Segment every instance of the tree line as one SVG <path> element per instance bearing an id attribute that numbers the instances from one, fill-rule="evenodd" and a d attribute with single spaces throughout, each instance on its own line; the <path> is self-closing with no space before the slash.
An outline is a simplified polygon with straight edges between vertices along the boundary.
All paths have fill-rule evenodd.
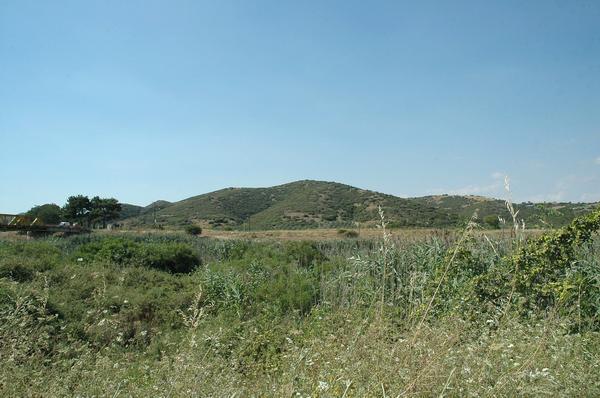
<path id="1" fill-rule="evenodd" d="M 99 227 L 106 228 L 107 224 L 111 221 L 119 218 L 122 208 L 117 199 L 111 198 L 102 198 L 95 196 L 92 198 L 82 195 L 70 196 L 64 206 L 61 207 L 55 204 L 47 204 L 35 206 L 26 213 L 29 216 L 40 219 L 47 224 L 57 224 L 63 221 L 66 221 L 89 227 Z"/>

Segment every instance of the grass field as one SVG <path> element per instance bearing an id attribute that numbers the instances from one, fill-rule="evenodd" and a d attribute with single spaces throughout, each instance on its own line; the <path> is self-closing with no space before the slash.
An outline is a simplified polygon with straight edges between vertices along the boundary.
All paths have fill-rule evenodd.
<path id="1" fill-rule="evenodd" d="M 207 238 L 243 240 L 253 240 L 298 241 L 307 240 L 311 241 L 332 240 L 344 240 L 348 238 L 345 232 L 354 231 L 357 239 L 377 239 L 381 237 L 381 229 L 373 227 L 359 229 L 355 228 L 325 228 L 281 230 L 254 230 L 250 231 L 238 230 L 228 230 L 204 228 L 200 237 Z M 438 238 L 444 240 L 453 240 L 462 233 L 462 229 L 420 228 L 400 228 L 398 229 L 388 229 L 389 235 L 399 243 L 407 243 L 421 241 L 433 238 Z M 99 230 L 93 233 L 105 236 L 134 235 L 164 235 L 181 236 L 186 234 L 180 229 L 165 230 L 142 228 L 113 231 Z M 509 239 L 512 235 L 511 229 L 483 229 L 479 228 L 472 232 L 474 236 L 487 236 L 491 238 L 503 240 Z M 522 232 L 524 236 L 529 237 L 538 236 L 546 231 L 541 229 L 528 229 Z M 0 238 L 9 239 L 20 239 L 14 234 L 0 234 Z"/>
<path id="2" fill-rule="evenodd" d="M 237 231 L 205 230 L 205 236 L 222 239 L 249 239 L 300 240 L 342 240 L 347 238 L 342 231 L 355 231 L 360 239 L 378 239 L 381 235 L 381 231 L 376 228 L 364 228 L 362 229 L 316 229 L 294 230 L 247 231 Z M 388 231 L 391 236 L 399 242 L 414 242 L 432 238 L 449 239 L 453 239 L 462 232 L 459 230 L 437 229 L 393 229 Z M 482 230 L 474 233 L 477 234 L 484 234 L 496 238 L 509 238 L 511 233 L 510 230 Z M 533 236 L 540 234 L 543 230 L 528 230 L 526 235 Z"/>
<path id="3" fill-rule="evenodd" d="M 336 230 L 245 232 L 206 232 L 207 237 L 195 237 L 173 232 L 114 232 L 66 238 L 25 239 L 4 235 L 0 240 L 0 396 L 210 396 L 221 397 L 270 396 L 295 397 L 502 396 L 600 396 L 600 242 L 595 231 L 600 227 L 599 211 L 561 230 L 511 234 L 507 231 L 483 231 L 470 224 L 460 231 L 362 229 L 359 237 L 346 238 Z"/>

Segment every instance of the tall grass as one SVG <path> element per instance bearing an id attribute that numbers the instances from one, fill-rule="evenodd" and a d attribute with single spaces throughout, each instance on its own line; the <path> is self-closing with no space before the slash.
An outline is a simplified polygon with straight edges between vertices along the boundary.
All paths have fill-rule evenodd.
<path id="1" fill-rule="evenodd" d="M 76 238 L 25 242 L 0 242 L 0 393 L 4 396 L 303 396 L 385 396 L 502 396 L 533 395 L 594 396 L 600 394 L 597 366 L 600 361 L 599 308 L 600 241 L 594 235 L 600 216 L 581 219 L 568 228 L 537 239 L 494 239 L 478 234 L 475 218 L 454 236 L 435 236 L 409 244 L 395 239 L 387 232 L 385 215 L 380 213 L 380 239 L 289 243 L 279 242 L 221 241 L 169 235 Z M 183 252 L 197 260 L 189 269 L 156 266 L 156 258 L 167 264 Z"/>

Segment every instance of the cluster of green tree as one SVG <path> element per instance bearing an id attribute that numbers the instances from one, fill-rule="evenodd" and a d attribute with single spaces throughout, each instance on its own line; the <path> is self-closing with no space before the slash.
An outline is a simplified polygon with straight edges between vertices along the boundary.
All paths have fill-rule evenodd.
<path id="1" fill-rule="evenodd" d="M 47 224 L 58 224 L 62 219 L 62 212 L 61 207 L 55 204 L 42 204 L 44 205 L 35 206 L 29 210 L 26 214 L 31 217 L 40 219 Z"/>
<path id="2" fill-rule="evenodd" d="M 122 209 L 122 207 L 118 200 L 113 198 L 101 198 L 98 196 L 91 198 L 83 195 L 69 196 L 66 203 L 62 208 L 55 204 L 47 204 L 36 206 L 29 210 L 26 214 L 39 219 L 48 224 L 57 224 L 62 221 L 66 221 L 92 227 L 101 227 L 106 228 L 107 223 L 118 218 Z"/>

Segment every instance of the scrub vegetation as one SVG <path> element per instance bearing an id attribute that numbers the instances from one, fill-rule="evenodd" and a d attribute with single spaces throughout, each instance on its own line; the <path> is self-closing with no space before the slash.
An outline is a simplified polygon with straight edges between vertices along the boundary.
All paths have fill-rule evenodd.
<path id="1" fill-rule="evenodd" d="M 475 233 L 481 225 L 473 218 L 462 230 L 409 242 L 390 236 L 384 211 L 379 210 L 380 239 L 365 239 L 352 235 L 338 240 L 289 242 L 275 241 L 220 240 L 185 234 L 96 234 L 58 239 L 0 240 L 0 396 L 213 396 L 217 397 L 274 396 L 304 397 L 491 396 L 541 395 L 556 396 L 600 396 L 600 239 L 600 209 L 578 218 L 566 226 L 535 237 L 526 237 L 515 217 L 513 238 Z"/>
<path id="2" fill-rule="evenodd" d="M 267 188 L 228 188 L 171 203 L 160 201 L 146 207 L 123 205 L 122 218 L 128 227 L 142 228 L 158 224 L 178 229 L 188 224 L 200 224 L 205 228 L 227 230 L 285 230 L 321 228 L 340 229 L 354 228 L 358 223 L 364 226 L 374 226 L 378 221 L 378 207 L 383 209 L 389 221 L 388 228 L 438 228 L 459 227 L 465 225 L 475 211 L 488 229 L 501 227 L 499 219 L 511 218 L 503 200 L 472 196 L 455 196 L 443 195 L 414 198 L 402 198 L 334 182 L 303 180 Z M 544 204 L 523 203 L 513 205 L 528 227 L 553 228 L 566 225 L 575 217 L 590 212 L 595 204 L 579 203 L 564 203 Z"/>

